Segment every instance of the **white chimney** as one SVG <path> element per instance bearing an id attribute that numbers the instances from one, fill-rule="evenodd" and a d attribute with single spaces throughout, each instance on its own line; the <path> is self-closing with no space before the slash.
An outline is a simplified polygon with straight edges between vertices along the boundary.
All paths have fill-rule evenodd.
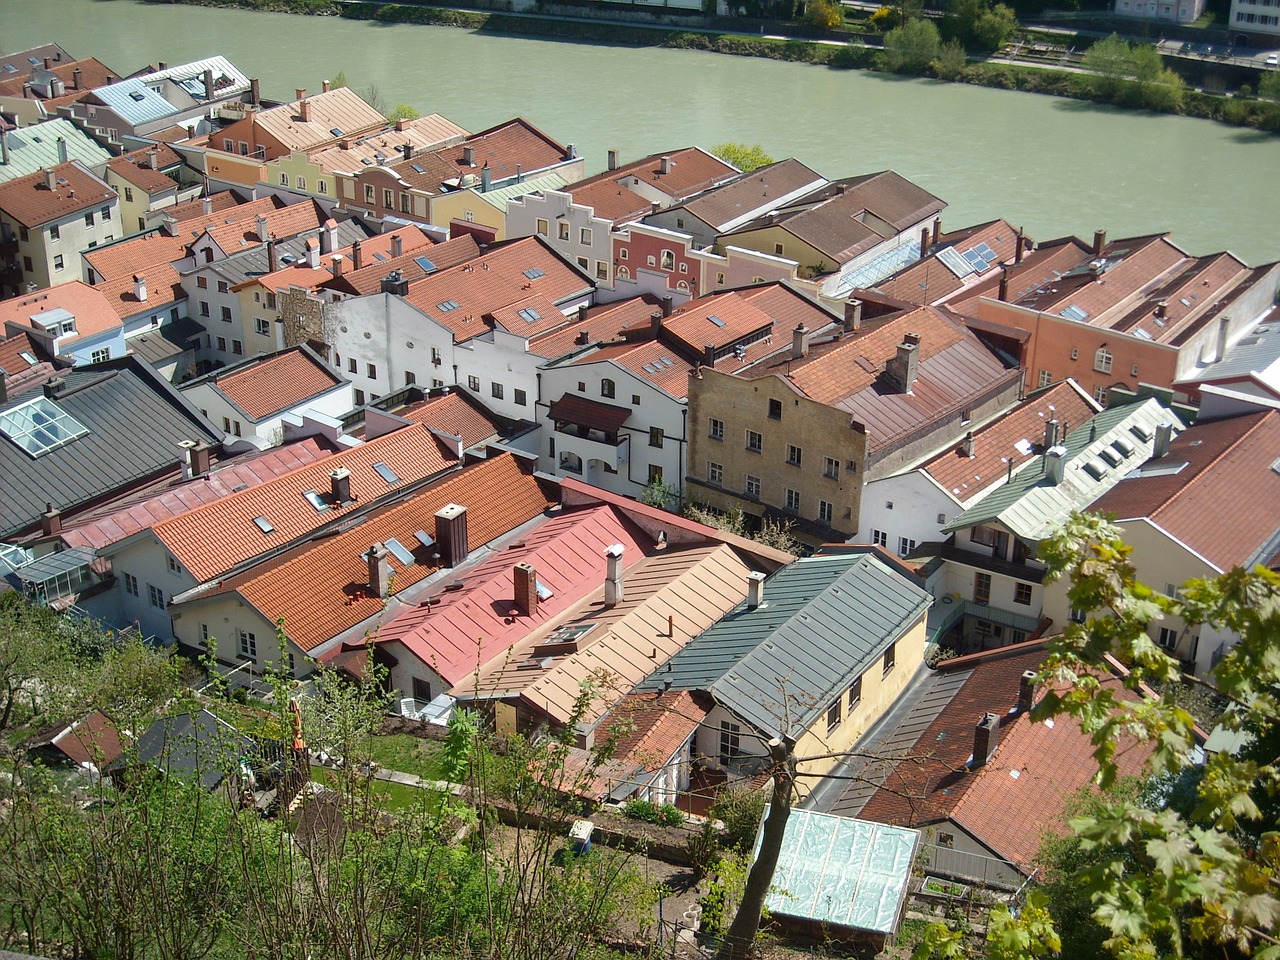
<path id="1" fill-rule="evenodd" d="M 612 607 L 624 600 L 624 588 L 622 566 L 622 560 L 624 552 L 624 546 L 620 544 L 614 544 L 604 549 L 607 565 L 604 589 L 604 603 L 606 607 Z"/>
<path id="2" fill-rule="evenodd" d="M 133 275 L 135 299 L 139 302 L 146 302 L 148 298 L 145 275 Z"/>
<path id="3" fill-rule="evenodd" d="M 1169 452 L 1173 431 L 1173 425 L 1170 421 L 1160 422 L 1156 427 L 1152 455 L 1153 460 L 1166 456 Z"/>
<path id="4" fill-rule="evenodd" d="M 764 594 L 765 574 L 757 571 L 747 573 L 748 587 L 748 593 L 747 604 L 749 609 L 757 609 L 763 601 Z"/>
<path id="5" fill-rule="evenodd" d="M 257 218 L 257 233 L 259 240 L 264 242 L 269 239 L 268 226 L 268 219 L 260 214 Z"/>

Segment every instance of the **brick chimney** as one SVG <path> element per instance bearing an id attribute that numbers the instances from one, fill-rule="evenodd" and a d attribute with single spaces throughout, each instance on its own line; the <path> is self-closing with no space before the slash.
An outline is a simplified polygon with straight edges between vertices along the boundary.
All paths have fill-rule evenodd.
<path id="1" fill-rule="evenodd" d="M 304 88 L 295 88 L 295 100 L 301 101 L 306 98 L 307 94 L 307 90 Z"/>
<path id="2" fill-rule="evenodd" d="M 886 365 L 886 373 L 895 386 L 904 393 L 911 394 L 918 375 L 919 351 L 919 334 L 909 333 L 904 336 L 904 341 L 897 348 L 895 356 Z"/>
<path id="3" fill-rule="evenodd" d="M 214 98 L 215 88 L 213 71 L 210 67 L 204 70 L 204 84 L 206 99 L 212 100 Z"/>
<path id="4" fill-rule="evenodd" d="M 395 270 L 382 279 L 380 286 L 381 293 L 390 294 L 404 297 L 408 295 L 409 284 L 400 270 Z"/>
<path id="5" fill-rule="evenodd" d="M 807 355 L 809 351 L 810 340 L 809 331 L 802 321 L 796 327 L 793 332 L 791 355 L 792 360 L 797 360 Z"/>
<path id="6" fill-rule="evenodd" d="M 363 265 L 361 247 L 361 241 L 357 240 L 353 242 L 351 255 L 353 263 L 353 270 L 360 270 Z"/>
<path id="7" fill-rule="evenodd" d="M 399 132 L 407 131 L 410 128 L 412 121 L 407 118 L 399 118 L 395 124 L 395 130 Z"/>
<path id="8" fill-rule="evenodd" d="M 997 299 L 1002 302 L 1008 302 L 1008 297 L 1009 271 L 1008 265 L 1004 264 L 1000 264 L 1000 274 Z"/>
<path id="9" fill-rule="evenodd" d="M 1026 237 L 1020 227 L 1016 236 L 1015 259 L 1015 265 L 1022 263 L 1027 242 Z"/>
<path id="10" fill-rule="evenodd" d="M 46 511 L 42 514 L 40 519 L 42 535 L 46 537 L 51 537 L 60 533 L 62 529 L 61 511 L 54 509 L 52 502 L 47 502 L 46 507 Z"/>
<path id="11" fill-rule="evenodd" d="M 436 539 L 443 567 L 457 567 L 464 561 L 469 553 L 466 508 L 460 505 L 450 503 L 435 513 L 436 529 Z"/>
<path id="12" fill-rule="evenodd" d="M 311 101 L 303 99 L 299 104 L 299 117 L 302 122 L 310 122 L 312 118 L 312 110 L 310 102 Z"/>
<path id="13" fill-rule="evenodd" d="M 338 506 L 353 502 L 350 486 L 350 472 L 345 468 L 337 468 L 329 474 L 330 484 L 330 498 L 333 504 Z"/>
<path id="14" fill-rule="evenodd" d="M 212 448 L 209 444 L 201 442 L 188 450 L 191 477 L 196 478 L 208 475 L 211 469 Z"/>
<path id="15" fill-rule="evenodd" d="M 363 556 L 367 563 L 368 573 L 368 587 L 371 593 L 377 597 L 384 598 L 388 596 L 391 570 L 388 558 L 388 552 L 383 543 L 374 543 Z"/>
<path id="16" fill-rule="evenodd" d="M 139 302 L 147 302 L 148 296 L 145 275 L 134 275 L 133 278 L 135 299 Z"/>
<path id="17" fill-rule="evenodd" d="M 661 298 L 660 304 L 661 302 L 662 317 L 665 319 L 671 317 L 673 306 L 673 298 L 669 295 Z"/>
<path id="18" fill-rule="evenodd" d="M 986 713 L 976 726 L 973 755 L 970 765 L 971 769 L 976 769 L 985 765 L 995 753 L 999 739 L 999 716 L 994 713 Z"/>
<path id="19" fill-rule="evenodd" d="M 1037 675 L 1035 671 L 1029 670 L 1021 674 L 1017 710 L 1019 714 L 1028 712 L 1034 707 L 1037 690 Z"/>
<path id="20" fill-rule="evenodd" d="M 538 597 L 536 587 L 536 572 L 533 566 L 524 561 L 515 565 L 513 569 L 514 593 L 514 606 L 522 616 L 536 616 L 538 605 Z"/>
<path id="21" fill-rule="evenodd" d="M 340 254 L 335 254 L 330 258 L 333 277 L 341 277 L 343 274 L 344 260 L 344 256 Z"/>
<path id="22" fill-rule="evenodd" d="M 463 145 L 463 165 L 470 167 L 475 166 L 474 145 Z"/>
<path id="23" fill-rule="evenodd" d="M 260 85 L 258 77 L 250 79 L 249 102 L 257 106 L 261 102 L 260 93 Z"/>
<path id="24" fill-rule="evenodd" d="M 939 243 L 941 232 L 941 217 L 935 217 L 932 226 L 932 236 L 931 243 L 935 248 Z"/>
<path id="25" fill-rule="evenodd" d="M 589 309 L 587 304 L 579 304 L 577 311 L 577 319 L 579 323 L 585 323 L 588 318 Z"/>
<path id="26" fill-rule="evenodd" d="M 267 239 L 265 243 L 268 260 L 268 270 L 272 273 L 276 272 L 279 267 L 276 250 L 276 241 L 273 239 Z"/>
<path id="27" fill-rule="evenodd" d="M 1107 234 L 1105 230 L 1100 229 L 1095 231 L 1092 250 L 1093 256 L 1097 257 L 1101 256 L 1106 245 L 1106 240 Z"/>
<path id="28" fill-rule="evenodd" d="M 747 573 L 748 589 L 747 605 L 749 609 L 757 609 L 762 603 L 764 598 L 765 574 L 757 571 Z"/>
<path id="29" fill-rule="evenodd" d="M 326 93 L 330 92 L 331 88 L 331 82 L 327 79 L 322 81 L 322 93 Z"/>
<path id="30" fill-rule="evenodd" d="M 612 607 L 625 600 L 623 572 L 622 563 L 624 548 L 622 544 L 614 544 L 604 549 L 604 555 L 606 559 L 606 575 L 604 585 L 604 607 Z"/>
<path id="31" fill-rule="evenodd" d="M 928 255 L 930 244 L 930 231 L 928 227 L 922 227 L 920 235 L 920 258 L 924 258 Z"/>
<path id="32" fill-rule="evenodd" d="M 855 333 L 860 331 L 862 323 L 863 302 L 858 299 L 851 299 L 845 303 L 843 328 L 846 332 Z"/>
<path id="33" fill-rule="evenodd" d="M 72 78 L 72 83 L 73 89 L 80 90 L 82 79 L 82 69 L 78 66 L 73 69 Z"/>

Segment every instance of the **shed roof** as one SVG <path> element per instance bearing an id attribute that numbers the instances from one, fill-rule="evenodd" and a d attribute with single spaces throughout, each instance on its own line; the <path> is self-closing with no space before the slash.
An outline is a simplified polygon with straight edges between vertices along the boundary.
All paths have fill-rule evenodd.
<path id="1" fill-rule="evenodd" d="M 211 384 L 256 422 L 326 393 L 344 382 L 313 354 L 302 347 L 293 347 L 272 355 L 254 359 L 230 371 L 216 373 Z"/>
<path id="2" fill-rule="evenodd" d="M 631 414 L 631 408 L 608 404 L 567 392 L 551 404 L 548 415 L 552 421 L 561 421 L 611 434 L 617 434 Z"/>

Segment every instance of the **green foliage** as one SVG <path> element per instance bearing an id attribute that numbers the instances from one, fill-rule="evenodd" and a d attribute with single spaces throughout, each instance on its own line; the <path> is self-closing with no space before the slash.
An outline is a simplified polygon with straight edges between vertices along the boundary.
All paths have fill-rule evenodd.
<path id="1" fill-rule="evenodd" d="M 945 80 L 956 80 L 963 74 L 968 65 L 968 59 L 963 46 L 959 41 L 952 39 L 942 43 L 933 64 L 935 75 L 939 78 Z"/>
<path id="2" fill-rule="evenodd" d="M 1280 70 L 1271 70 L 1265 72 L 1259 81 L 1257 88 L 1257 95 L 1261 98 L 1273 101 L 1280 101 Z"/>
<path id="3" fill-rule="evenodd" d="M 746 886 L 750 860 L 749 855 L 730 852 L 722 856 L 716 866 L 714 875 L 707 885 L 707 893 L 699 900 L 703 908 L 701 919 L 703 930 L 713 937 L 725 932 L 741 901 Z"/>
<path id="4" fill-rule="evenodd" d="M 402 102 L 397 104 L 386 115 L 388 120 L 393 122 L 403 120 L 414 120 L 418 119 L 422 116 L 420 112 L 411 105 Z"/>
<path id="5" fill-rule="evenodd" d="M 453 782 L 463 782 L 468 772 L 472 755 L 479 732 L 479 725 L 473 712 L 461 709 L 455 709 L 449 721 L 448 730 L 441 759 L 443 777 Z"/>
<path id="6" fill-rule="evenodd" d="M 808 0 L 805 11 L 805 21 L 817 29 L 823 31 L 832 31 L 844 23 L 843 8 L 836 0 Z"/>
<path id="7" fill-rule="evenodd" d="M 743 853 L 748 852 L 754 844 L 767 800 L 765 791 L 745 787 L 734 787 L 722 791 L 716 798 L 710 809 L 711 816 L 722 821 L 725 827 L 725 846 Z"/>
<path id="8" fill-rule="evenodd" d="M 681 826 L 684 822 L 684 815 L 677 807 L 668 803 L 659 805 L 644 799 L 635 799 L 624 802 L 622 810 L 625 816 L 632 820 L 667 826 Z"/>
<path id="9" fill-rule="evenodd" d="M 732 142 L 725 142 L 712 147 L 709 152 L 746 173 L 775 162 L 774 158 L 764 151 L 763 147 L 759 144 L 748 144 Z"/>
<path id="10" fill-rule="evenodd" d="M 720 837 L 711 820 L 703 820 L 700 830 L 686 841 L 685 850 L 695 875 L 695 879 L 700 880 L 714 872 L 720 857 Z"/>
<path id="11" fill-rule="evenodd" d="M 348 86 L 348 81 L 344 70 L 340 70 L 337 74 L 331 81 L 331 89 L 343 88 Z"/>
<path id="12" fill-rule="evenodd" d="M 882 6 L 875 10 L 868 19 L 870 26 L 877 32 L 884 33 L 900 25 L 900 18 L 896 10 L 887 6 Z"/>
<path id="13" fill-rule="evenodd" d="M 642 491 L 639 498 L 641 503 L 662 509 L 670 509 L 676 498 L 676 489 L 660 477 L 656 477 Z"/>
<path id="14" fill-rule="evenodd" d="M 892 72 L 920 73 L 924 71 L 938 55 L 942 43 L 937 26 L 930 20 L 919 19 L 909 21 L 902 26 L 889 31 L 884 38 L 883 67 Z"/>
<path id="15" fill-rule="evenodd" d="M 799 542 L 792 533 L 792 526 L 767 518 L 763 518 L 759 529 L 754 533 L 749 529 L 745 513 L 739 506 L 723 512 L 690 503 L 682 511 L 686 518 L 740 537 L 751 539 L 766 546 L 797 555 L 800 550 Z"/>

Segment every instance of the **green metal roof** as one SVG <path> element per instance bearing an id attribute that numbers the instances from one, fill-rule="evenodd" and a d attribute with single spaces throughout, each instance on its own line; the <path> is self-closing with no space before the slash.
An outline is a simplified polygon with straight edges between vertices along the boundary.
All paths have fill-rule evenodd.
<path id="1" fill-rule="evenodd" d="M 919 836 L 915 830 L 820 813 L 805 809 L 792 809 L 774 877 L 766 903 L 772 913 L 855 929 L 891 935 L 897 930 Z M 757 836 L 755 852 L 759 851 L 763 830 Z"/>
<path id="2" fill-rule="evenodd" d="M 88 168 L 102 168 L 112 155 L 65 118 L 54 118 L 38 124 L 0 134 L 8 141 L 10 160 L 8 164 L 0 165 L 0 182 L 4 182 L 34 173 L 44 168 L 58 165 L 60 161 L 57 141 L 61 137 L 65 142 L 69 160 L 79 160 Z"/>
<path id="3" fill-rule="evenodd" d="M 681 689 L 710 691 L 714 699 L 764 732 L 799 737 L 826 708 L 833 695 L 878 661 L 889 645 L 903 636 L 928 608 L 932 598 L 919 585 L 867 549 L 817 555 L 797 561 L 773 574 L 765 583 L 764 602 L 753 611 L 744 602 L 694 640 L 640 686 L 639 690 Z"/>
<path id="4" fill-rule="evenodd" d="M 1045 472 L 1046 457 L 1040 456 L 1028 461 L 1013 477 L 943 527 L 944 533 L 997 522 L 1028 542 L 1037 542 L 1047 536 L 1075 510 L 1084 509 L 1151 456 L 1155 427 L 1162 422 L 1172 423 L 1177 431 L 1185 427 L 1175 414 L 1153 397 L 1138 402 L 1109 408 L 1072 430 L 1063 444 L 1067 451 L 1063 480 L 1056 484 L 1051 484 Z M 1134 450 L 1114 467 L 1099 458 L 1102 451 L 1112 448 L 1118 439 Z M 1100 476 L 1094 477 L 1085 469 L 1090 463 L 1102 467 Z"/>
<path id="5" fill-rule="evenodd" d="M 476 191 L 477 197 L 505 212 L 508 200 L 545 190 L 557 190 L 567 185 L 568 181 L 558 173 L 553 172 L 497 187 L 485 192 Z"/>

